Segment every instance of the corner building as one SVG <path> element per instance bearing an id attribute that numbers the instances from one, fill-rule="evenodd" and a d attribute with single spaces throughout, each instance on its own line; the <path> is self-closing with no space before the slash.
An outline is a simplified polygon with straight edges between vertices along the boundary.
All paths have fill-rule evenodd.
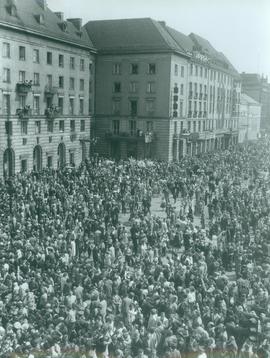
<path id="1" fill-rule="evenodd" d="M 182 157 L 227 147 L 237 143 L 240 97 L 241 87 L 239 74 L 223 54 L 215 50 L 208 41 L 195 34 L 185 35 L 169 27 L 163 22 L 158 22 L 150 18 L 136 19 L 93 21 L 88 22 L 85 27 L 98 53 L 96 59 L 95 135 L 99 137 L 98 150 L 101 154 L 111 156 L 117 159 L 130 157 L 137 158 L 149 158 L 167 160 L 178 160 Z"/>
<path id="2" fill-rule="evenodd" d="M 47 7 L 46 0 L 0 0 L 0 134 L 0 175 L 9 176 L 19 171 L 34 170 L 38 171 L 45 167 L 57 168 L 65 164 L 77 165 L 89 155 L 91 109 L 92 93 L 89 93 L 89 83 L 91 84 L 94 65 L 94 57 L 95 51 L 80 19 L 72 19 L 64 20 L 63 13 L 53 13 Z"/>

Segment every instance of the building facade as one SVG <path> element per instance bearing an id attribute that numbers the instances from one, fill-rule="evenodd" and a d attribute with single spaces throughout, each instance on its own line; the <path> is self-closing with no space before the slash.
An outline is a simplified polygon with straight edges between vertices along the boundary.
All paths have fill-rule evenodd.
<path id="1" fill-rule="evenodd" d="M 166 160 L 177 160 L 186 155 L 193 155 L 220 148 L 225 148 L 237 142 L 241 85 L 239 75 L 223 54 L 218 52 L 204 39 L 194 34 L 187 36 L 169 27 L 164 23 L 147 18 L 141 19 L 91 21 L 84 26 L 98 52 L 96 59 L 95 125 L 97 138 L 99 136 L 98 150 L 101 154 L 118 158 L 152 158 Z"/>
<path id="2" fill-rule="evenodd" d="M 241 93 L 240 107 L 239 130 L 239 143 L 243 143 L 247 141 L 256 140 L 260 137 L 260 133 L 261 111 L 261 104 L 254 100 L 254 99 L 243 93 Z"/>
<path id="3" fill-rule="evenodd" d="M 247 94 L 248 96 L 252 98 L 257 102 L 261 104 L 261 131 L 270 133 L 270 85 L 268 82 L 268 78 L 261 76 L 257 74 L 247 73 L 241 73 L 242 88 L 242 92 Z"/>
<path id="4" fill-rule="evenodd" d="M 94 67 L 94 57 L 95 51 L 87 34 L 83 28 L 80 19 L 70 19 L 65 21 L 62 13 L 53 13 L 47 7 L 45 0 L 26 0 L 22 1 L 6 0 L 0 0 L 0 119 L 0 175 L 9 176 L 19 171 L 34 170 L 38 171 L 45 167 L 56 168 L 65 164 L 78 165 L 89 154 L 90 130 L 90 124 L 91 114 L 88 109 L 92 94 L 88 92 Z"/>

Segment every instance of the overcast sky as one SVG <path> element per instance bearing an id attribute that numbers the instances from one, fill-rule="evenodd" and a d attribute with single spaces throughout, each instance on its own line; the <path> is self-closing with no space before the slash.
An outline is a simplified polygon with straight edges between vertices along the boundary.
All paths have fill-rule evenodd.
<path id="1" fill-rule="evenodd" d="M 147 17 L 151 17 L 157 20 L 163 20 L 170 26 L 186 34 L 193 32 L 205 37 L 218 51 L 222 51 L 229 59 L 239 72 L 247 72 L 258 73 L 270 76 L 270 0 L 94 0 L 47 0 L 51 10 L 64 12 L 65 18 L 72 17 L 82 17 L 84 23 L 90 20 Z"/>

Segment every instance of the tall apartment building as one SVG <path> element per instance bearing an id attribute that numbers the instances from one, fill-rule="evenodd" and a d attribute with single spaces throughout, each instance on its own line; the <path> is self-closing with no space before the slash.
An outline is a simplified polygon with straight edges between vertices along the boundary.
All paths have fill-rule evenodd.
<path id="1" fill-rule="evenodd" d="M 91 109 L 89 103 L 93 94 L 89 92 L 89 82 L 91 85 L 95 51 L 80 19 L 72 19 L 64 20 L 63 13 L 53 13 L 47 8 L 46 0 L 0 0 L 0 175 L 8 176 L 20 171 L 24 171 L 33 169 L 38 171 L 47 166 L 56 168 L 64 164 L 78 165 L 88 154 L 89 149 Z"/>
<path id="2" fill-rule="evenodd" d="M 169 27 L 163 22 L 158 22 L 149 18 L 137 19 L 91 21 L 84 25 L 98 53 L 96 60 L 95 135 L 99 138 L 98 149 L 101 154 L 119 158 L 133 157 L 138 158 L 150 157 L 165 160 L 177 160 L 181 157 L 230 146 L 238 141 L 238 122 L 241 86 L 238 73 L 223 54 L 215 50 L 208 41 L 194 34 L 187 36 Z"/>
<path id="3" fill-rule="evenodd" d="M 247 73 L 241 73 L 242 87 L 242 91 L 255 100 L 261 104 L 261 129 L 268 132 L 270 131 L 270 85 L 268 81 L 267 77 L 264 77 L 257 74 Z"/>
<path id="4" fill-rule="evenodd" d="M 239 143 L 244 143 L 242 142 L 253 140 L 257 140 L 260 136 L 261 109 L 261 104 L 256 101 L 244 93 L 241 93 L 240 107 L 239 130 Z"/>

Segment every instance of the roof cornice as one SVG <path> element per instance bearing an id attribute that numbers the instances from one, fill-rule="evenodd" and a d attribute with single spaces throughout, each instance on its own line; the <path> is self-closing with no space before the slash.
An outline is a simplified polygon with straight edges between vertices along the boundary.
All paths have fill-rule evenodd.
<path id="1" fill-rule="evenodd" d="M 98 55 L 121 55 L 138 54 L 142 54 L 167 53 L 172 54 L 174 53 L 183 57 L 190 58 L 190 55 L 181 52 L 175 49 L 161 49 L 157 48 L 158 49 L 137 49 L 131 50 L 133 49 L 126 50 L 122 49 L 102 50 L 97 50 Z"/>
<path id="2" fill-rule="evenodd" d="M 88 50 L 93 53 L 97 53 L 97 50 L 94 48 L 85 44 L 75 42 L 75 39 L 74 41 L 70 40 L 66 40 L 66 39 L 54 36 L 51 36 L 43 33 L 39 31 L 36 31 L 32 29 L 20 26 L 15 25 L 7 22 L 2 22 L 4 21 L 0 20 L 0 27 L 8 28 L 13 30 L 15 31 L 19 31 L 36 36 L 46 38 L 54 41 L 63 43 L 71 45 Z"/>

